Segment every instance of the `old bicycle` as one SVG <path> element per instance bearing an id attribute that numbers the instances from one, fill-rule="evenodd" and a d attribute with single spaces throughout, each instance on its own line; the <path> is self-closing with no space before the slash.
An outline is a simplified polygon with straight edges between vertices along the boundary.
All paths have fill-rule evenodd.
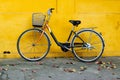
<path id="1" fill-rule="evenodd" d="M 17 41 L 17 49 L 20 56 L 26 60 L 31 61 L 38 61 L 43 59 L 44 58 L 45 58 L 49 51 L 50 50 L 51 42 L 49 37 L 45 30 L 48 29 L 48 32 L 49 30 L 51 36 L 55 42 L 60 48 L 61 46 L 62 51 L 67 52 L 67 51 L 71 51 L 78 60 L 85 62 L 90 62 L 95 61 L 101 57 L 104 50 L 104 45 L 105 47 L 104 41 L 100 33 L 97 32 L 93 29 L 95 28 L 87 28 L 81 29 L 77 32 L 74 30 L 76 26 L 77 28 L 78 26 L 81 22 L 80 20 L 69 20 L 69 21 L 73 26 L 69 36 L 68 37 L 67 41 L 63 43 L 58 41 L 54 34 L 50 28 L 48 24 L 50 20 L 51 14 L 52 16 L 52 10 L 53 12 L 54 8 L 50 8 L 47 12 L 47 15 L 45 15 L 41 13 L 33 13 L 32 17 L 32 21 L 34 28 L 26 30 L 20 35 Z M 73 33 L 73 38 L 72 36 Z"/>

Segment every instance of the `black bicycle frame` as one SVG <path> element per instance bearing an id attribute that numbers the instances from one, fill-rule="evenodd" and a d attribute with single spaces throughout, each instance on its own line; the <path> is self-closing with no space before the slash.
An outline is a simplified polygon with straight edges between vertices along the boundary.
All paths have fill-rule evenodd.
<path id="1" fill-rule="evenodd" d="M 50 33 L 55 42 L 58 46 L 61 46 L 60 41 L 59 43 L 52 31 Z"/>
<path id="2" fill-rule="evenodd" d="M 70 43 L 62 43 L 57 40 L 54 34 L 51 30 L 48 24 L 45 24 L 45 27 L 42 29 L 45 30 L 47 28 L 49 30 L 50 34 L 54 40 L 56 44 L 62 48 L 64 48 L 68 50 L 70 50 L 68 49 L 72 47 L 70 44 Z M 80 38 L 74 30 L 75 26 L 74 25 L 71 31 L 67 40 L 67 42 L 69 42 L 69 41 L 71 37 L 71 36 L 73 32 L 75 36 L 78 37 L 78 38 L 83 41 L 83 42 L 83 43 L 75 43 L 76 44 L 80 44 L 81 45 L 82 44 L 82 46 L 84 42 L 82 39 L 83 38 Z"/>
<path id="3" fill-rule="evenodd" d="M 65 46 L 62 44 L 67 44 L 67 43 L 62 43 L 57 40 L 53 32 L 51 31 L 50 33 L 52 37 L 57 45 L 64 48 L 69 48 Z M 71 30 L 71 31 L 67 40 L 69 42 L 69 41 L 71 37 L 72 33 L 74 33 L 78 38 L 80 38 L 80 40 L 82 40 L 83 42 L 84 44 L 84 42 L 80 37 L 78 36 L 77 35 L 75 31 Z M 75 44 L 79 44 L 81 43 L 77 43 Z M 68 45 L 69 44 L 71 43 L 68 43 Z"/>

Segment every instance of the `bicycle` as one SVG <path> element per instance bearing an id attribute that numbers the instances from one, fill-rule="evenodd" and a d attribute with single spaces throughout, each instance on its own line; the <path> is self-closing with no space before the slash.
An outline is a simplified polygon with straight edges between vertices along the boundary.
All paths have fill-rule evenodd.
<path id="1" fill-rule="evenodd" d="M 31 29 L 25 30 L 19 37 L 17 41 L 17 48 L 18 52 L 22 58 L 23 58 L 28 61 L 38 61 L 43 59 L 44 58 L 45 58 L 49 51 L 50 50 L 51 42 L 49 37 L 45 30 L 47 29 L 50 33 L 51 36 L 55 42 L 60 48 L 61 46 L 62 51 L 66 52 L 69 51 L 73 53 L 76 58 L 80 61 L 85 62 L 92 62 L 98 60 L 102 55 L 105 46 L 104 41 L 101 34 L 95 31 L 94 28 L 87 28 L 81 29 L 77 32 L 74 30 L 76 26 L 77 28 L 78 26 L 81 22 L 80 20 L 69 20 L 69 21 L 73 26 L 71 31 L 66 42 L 63 43 L 58 41 L 54 34 L 50 28 L 48 24 L 50 20 L 51 14 L 52 16 L 52 10 L 53 12 L 54 8 L 50 8 L 47 12 L 47 14 L 45 15 L 41 13 L 33 13 L 32 18 L 32 23 L 34 27 Z M 71 37 L 72 35 L 73 34 L 72 40 Z M 70 42 L 70 38 L 71 40 Z"/>

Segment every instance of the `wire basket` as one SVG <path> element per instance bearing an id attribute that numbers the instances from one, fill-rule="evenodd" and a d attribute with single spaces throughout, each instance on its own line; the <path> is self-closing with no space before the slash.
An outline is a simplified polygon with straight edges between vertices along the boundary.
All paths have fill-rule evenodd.
<path id="1" fill-rule="evenodd" d="M 35 27 L 42 27 L 45 21 L 45 15 L 41 13 L 33 13 L 32 16 L 32 25 Z"/>

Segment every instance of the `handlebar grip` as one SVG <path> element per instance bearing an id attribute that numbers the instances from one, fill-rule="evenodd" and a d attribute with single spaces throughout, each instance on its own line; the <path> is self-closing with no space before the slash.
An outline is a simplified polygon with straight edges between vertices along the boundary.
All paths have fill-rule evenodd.
<path id="1" fill-rule="evenodd" d="M 51 10 L 54 10 L 56 8 L 51 8 Z"/>
<path id="2" fill-rule="evenodd" d="M 51 14 L 54 9 L 55 11 L 55 8 L 50 8 L 50 10 Z"/>

